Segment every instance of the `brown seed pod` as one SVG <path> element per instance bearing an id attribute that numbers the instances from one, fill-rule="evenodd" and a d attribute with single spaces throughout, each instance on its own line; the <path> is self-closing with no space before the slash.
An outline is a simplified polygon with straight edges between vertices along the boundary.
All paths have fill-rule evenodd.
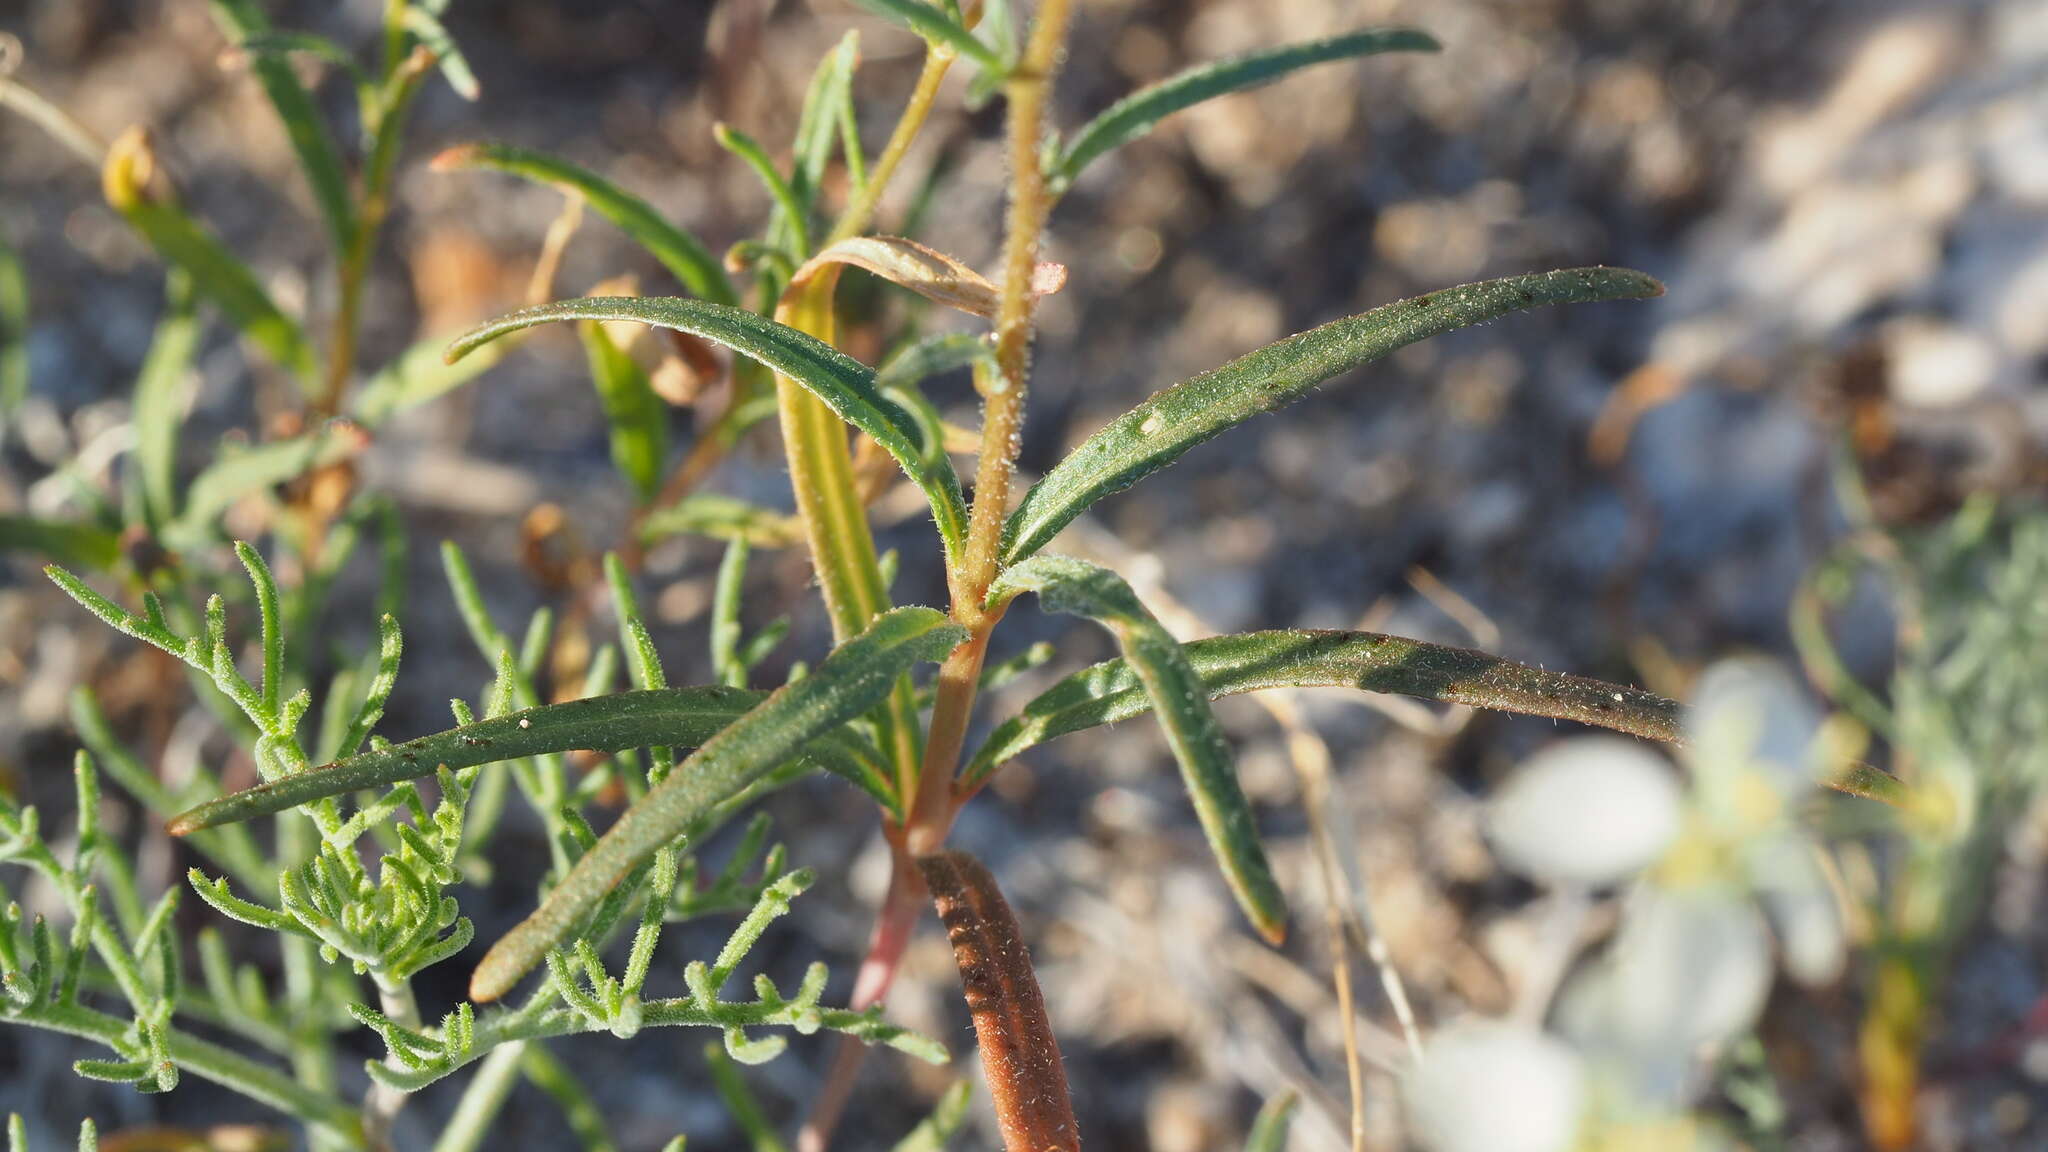
<path id="1" fill-rule="evenodd" d="M 984 1072 L 1008 1152 L 1078 1152 L 1080 1142 L 1058 1046 L 1047 1019 L 1044 1001 L 1015 917 L 986 868 L 972 856 L 960 851 L 943 851 L 917 859 L 953 949 L 978 1038 Z"/>

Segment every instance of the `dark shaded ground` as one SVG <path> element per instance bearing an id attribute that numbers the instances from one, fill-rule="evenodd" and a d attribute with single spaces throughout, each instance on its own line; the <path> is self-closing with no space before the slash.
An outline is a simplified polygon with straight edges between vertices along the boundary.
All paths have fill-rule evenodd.
<path id="1" fill-rule="evenodd" d="M 2042 98 L 2048 15 L 2024 0 L 1907 4 L 1857 0 L 1103 0 L 1086 4 L 1058 104 L 1065 125 L 1186 61 L 1374 22 L 1416 23 L 1446 42 L 1445 53 L 1325 68 L 1189 115 L 1092 170 L 1058 212 L 1049 243 L 1072 277 L 1045 312 L 1024 461 L 1034 469 L 1148 392 L 1285 334 L 1401 296 L 1480 276 L 1584 263 L 1632 264 L 1668 280 L 1667 300 L 1527 314 L 1415 348 L 1216 443 L 1100 511 L 1100 522 L 1210 628 L 1371 626 L 1461 644 L 1475 639 L 1406 577 L 1421 566 L 1490 620 L 1477 641 L 1531 663 L 1676 690 L 1686 670 L 1735 647 L 1784 652 L 1793 583 L 1840 529 L 1824 476 L 1832 395 L 1858 364 L 1912 452 L 1891 471 L 1900 502 L 1939 510 L 1949 489 L 2038 479 L 2048 336 L 2048 112 Z M 1269 954 L 1236 923 L 1154 731 L 1139 723 L 1038 752 L 965 815 L 958 839 L 991 863 L 1030 929 L 1091 1146 L 1172 1151 L 1234 1146 L 1258 1099 L 1297 1078 L 1317 1084 L 1294 1147 L 1333 1149 L 1344 1124 L 1341 1063 L 1315 930 Z M 428 172 L 439 146 L 494 137 L 556 152 L 608 173 L 722 249 L 764 212 L 752 181 L 710 142 L 714 119 L 781 141 L 811 62 L 849 25 L 864 28 L 860 93 L 869 141 L 880 140 L 916 66 L 910 42 L 842 4 L 456 3 L 450 20 L 485 89 L 475 106 L 434 84 L 421 104 L 366 322 L 367 360 L 515 302 L 558 197 L 502 178 Z M 564 505 L 589 544 L 615 540 L 627 510 L 573 343 L 548 336 L 460 394 L 401 418 L 370 452 L 366 482 L 399 496 L 414 545 L 405 679 L 384 731 L 425 732 L 484 676 L 451 611 L 431 542 L 463 540 L 506 620 L 542 602 L 517 562 L 519 516 L 542 499 Z M 1499 1004 L 1514 977 L 1519 892 L 1495 875 L 1474 827 L 1472 796 L 1554 728 L 1490 717 L 1431 724 L 1317 695 L 1310 713 L 1335 750 L 1376 912 L 1426 1021 Z M 29 50 L 22 74 L 104 134 L 148 122 L 189 199 L 287 298 L 319 295 L 319 233 L 281 137 L 253 85 L 213 67 L 218 41 L 202 4 L 37 0 L 0 9 Z M 33 272 L 35 403 L 6 456 L 5 501 L 34 508 L 47 465 L 116 421 L 158 307 L 160 275 L 98 200 L 95 179 L 17 121 L 0 122 L 0 220 Z M 132 652 L 25 578 L 0 590 L 0 756 L 33 777 L 67 754 L 62 691 L 82 675 L 118 678 Z M 795 857 L 828 875 L 774 945 L 787 974 L 820 955 L 848 982 L 887 868 L 864 805 L 823 784 L 775 805 Z M 689 1130 L 695 1148 L 737 1146 L 701 1079 L 701 1034 L 563 1042 L 631 1149 Z M 40 1034 L 0 1033 L 0 1103 L 46 1121 L 264 1118 L 190 1086 L 162 1105 L 74 1080 L 71 1048 Z M 950 164 L 923 235 L 978 267 L 993 264 L 1001 163 L 987 113 L 943 117 L 908 172 Z M 1290 891 L 1314 898 L 1292 775 L 1271 722 L 1242 701 L 1223 709 Z M 2040 1086 L 2006 1070 L 1939 1088 L 1940 1147 L 2029 1147 Z M 649 569 L 672 675 L 700 679 L 713 545 L 664 546 Z M 2041 941 L 1998 938 L 1966 963 L 1958 1044 L 1998 1031 L 2039 994 Z M 844 1146 L 887 1146 L 951 1074 L 873 1059 Z M 265 387 L 216 333 L 186 436 L 199 445 L 266 410 Z M 931 931 L 915 946 L 895 1015 L 969 1049 L 949 957 Z M 1842 1074 L 1791 1090 L 1798 1148 L 1857 1147 Z M 596 223 L 579 235 L 558 283 L 566 294 L 626 269 L 665 291 L 660 268 Z M 806 653 L 824 633 L 800 557 L 758 570 L 755 620 L 790 610 Z M 812 1040 L 752 1077 L 774 1108 L 794 1109 L 812 1093 L 830 1045 Z M 899 599 L 942 602 L 935 552 L 915 516 L 884 535 L 905 554 Z M 370 37 L 375 5 L 284 5 L 273 17 L 354 43 Z M 719 476 L 719 489 L 786 504 L 779 458 L 764 441 Z M 486 940 L 526 910 L 530 887 L 506 883 L 465 903 Z M 1887 667 L 1890 626 L 1875 603 L 1843 635 L 1864 673 Z M 567 1140 L 553 1109 L 528 1092 L 505 1115 L 523 1147 Z M 1373 1077 L 1370 1114 L 1380 1147 L 1399 1140 L 1388 1078 Z M 1985 1126 L 1988 1100 L 2016 1100 L 2022 1119 L 2002 1145 Z M 367 639 L 370 610 L 343 601 L 332 612 L 338 637 Z M 1068 633 L 1020 611 L 1001 644 Z M 423 983 L 427 1007 L 455 993 L 461 959 Z M 1107 651 L 1078 631 L 1057 670 Z M 676 934 L 696 956 L 717 947 L 716 925 Z M 451 1106 L 451 1084 L 417 1101 L 413 1121 Z M 964 385 L 934 393 L 969 417 Z"/>

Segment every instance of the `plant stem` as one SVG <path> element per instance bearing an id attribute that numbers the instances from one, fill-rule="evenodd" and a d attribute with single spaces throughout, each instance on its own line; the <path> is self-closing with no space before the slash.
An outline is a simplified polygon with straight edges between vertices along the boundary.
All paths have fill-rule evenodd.
<path id="1" fill-rule="evenodd" d="M 931 44 L 927 51 L 922 70 L 903 111 L 874 167 L 871 177 L 849 203 L 825 240 L 825 247 L 860 234 L 868 228 L 883 193 L 926 122 L 942 81 L 955 57 L 953 49 Z"/>
<path id="2" fill-rule="evenodd" d="M 949 576 L 953 617 L 970 631 L 970 638 L 942 665 L 926 754 L 909 825 L 908 849 L 916 855 L 938 850 L 946 838 L 955 806 L 951 784 L 971 714 L 989 634 L 1002 615 L 985 607 L 988 590 L 997 575 L 1001 538 L 1021 438 L 1035 298 L 1029 289 L 1049 205 L 1039 151 L 1047 108 L 1071 13 L 1071 0 L 1043 0 L 1024 54 L 1006 83 L 1009 167 L 1012 174 L 996 331 L 996 376 L 976 372 L 984 403 L 981 445 L 968 537 L 961 563 Z"/>
<path id="3" fill-rule="evenodd" d="M 323 387 L 317 406 L 322 417 L 338 414 L 354 369 L 362 293 L 375 243 L 389 209 L 389 190 L 407 110 L 432 65 L 433 55 L 422 46 L 401 60 L 390 60 L 364 172 L 356 229 L 347 250 L 342 253 L 337 272 L 339 300 Z M 391 10 L 402 14 L 403 3 L 392 3 Z"/>
<path id="4" fill-rule="evenodd" d="M 453 1114 L 433 1147 L 432 1152 L 473 1152 L 482 1147 L 491 1125 L 501 1110 L 519 1076 L 522 1059 L 529 1041 L 514 1041 L 501 1045 L 484 1058 L 459 1101 Z"/>
<path id="5" fill-rule="evenodd" d="M 381 1083 L 373 1083 L 363 1101 L 363 1128 L 366 1139 L 373 1148 L 386 1149 L 391 1148 L 391 1132 L 396 1115 L 404 1104 L 408 1094 Z M 420 1021 L 416 1000 L 408 982 L 404 980 L 390 980 L 379 973 L 375 979 L 378 992 L 380 1012 L 393 1022 L 409 1029 L 418 1030 Z M 401 1070 L 404 1066 L 395 1053 L 386 1060 L 390 1066 Z"/>
<path id="6" fill-rule="evenodd" d="M 1059 1050 L 1019 925 L 987 869 L 966 852 L 948 851 L 920 858 L 919 865 L 948 933 L 972 1016 L 992 1102 L 1007 1152 L 1078 1152 L 1080 1145 Z"/>
<path id="7" fill-rule="evenodd" d="M 362 1147 L 362 1135 L 357 1117 L 345 1103 L 330 1094 L 313 1090 L 276 1070 L 209 1041 L 167 1030 L 164 1039 L 167 1056 L 181 1069 L 293 1117 L 347 1147 Z M 131 1026 L 126 1020 L 79 1005 L 49 1004 L 11 1018 L 17 1022 L 113 1045 L 128 1035 Z"/>
<path id="8" fill-rule="evenodd" d="M 891 841 L 893 865 L 890 882 L 853 990 L 849 1007 L 858 1012 L 886 999 L 921 914 L 926 896 L 924 884 L 899 842 Z M 824 1083 L 797 1138 L 797 1152 L 823 1152 L 851 1094 L 852 1088 L 868 1046 L 849 1036 L 840 1039 Z"/>

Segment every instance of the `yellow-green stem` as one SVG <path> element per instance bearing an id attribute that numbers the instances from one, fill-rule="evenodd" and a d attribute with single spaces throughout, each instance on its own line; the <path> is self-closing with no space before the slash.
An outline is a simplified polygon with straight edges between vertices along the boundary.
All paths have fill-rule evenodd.
<path id="1" fill-rule="evenodd" d="M 362 292 L 377 238 L 389 209 L 389 187 L 394 170 L 404 117 L 415 94 L 432 66 L 432 54 L 419 47 L 387 76 L 363 176 L 363 188 L 354 231 L 346 251 L 340 254 L 337 272 L 339 300 L 319 407 L 320 416 L 331 416 L 339 413 L 354 368 Z M 392 7 L 402 14 L 402 3 Z"/>
<path id="2" fill-rule="evenodd" d="M 854 481 L 846 425 L 825 403 L 793 380 L 777 377 L 777 401 L 793 489 L 836 640 L 842 642 L 864 630 L 889 604 L 866 514 Z M 895 766 L 898 795 L 910 795 L 921 753 L 914 685 L 903 676 L 879 715 L 885 752 Z M 835 267 L 785 297 L 775 319 L 831 344 L 835 337 L 833 295 L 838 278 Z"/>
<path id="3" fill-rule="evenodd" d="M 970 637 L 941 668 L 929 739 L 907 841 L 914 855 L 938 850 L 950 829 L 954 803 L 951 784 L 973 706 L 988 637 L 1002 613 L 986 608 L 987 591 L 997 575 L 1001 538 L 1021 436 L 1035 298 L 1028 289 L 1050 203 L 1040 162 L 1045 114 L 1071 14 L 1071 0 L 1043 0 L 1023 56 L 1006 83 L 1009 167 L 1012 175 L 996 330 L 996 375 L 976 374 L 984 399 L 982 442 L 966 546 L 959 567 L 949 575 L 953 617 L 970 630 Z"/>
<path id="4" fill-rule="evenodd" d="M 825 241 L 825 247 L 860 234 L 868 228 L 882 195 L 926 121 L 941 84 L 956 55 L 949 49 L 933 46 L 928 49 L 920 75 L 901 115 L 876 163 L 870 178 L 844 210 Z"/>

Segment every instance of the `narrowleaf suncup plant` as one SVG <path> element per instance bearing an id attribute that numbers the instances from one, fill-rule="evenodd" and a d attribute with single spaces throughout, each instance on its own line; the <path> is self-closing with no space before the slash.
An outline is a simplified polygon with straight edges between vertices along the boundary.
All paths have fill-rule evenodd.
<path id="1" fill-rule="evenodd" d="M 1253 932 L 1278 945 L 1291 915 L 1210 700 L 1257 689 L 1339 686 L 1576 721 L 1656 741 L 1682 741 L 1676 704 L 1646 692 L 1374 632 L 1262 631 L 1182 644 L 1117 572 L 1057 552 L 1064 528 L 1209 440 L 1415 342 L 1536 307 L 1647 299 L 1662 289 L 1646 274 L 1607 266 L 1545 271 L 1447 288 L 1324 323 L 1159 391 L 1097 431 L 1034 483 L 1020 472 L 1037 302 L 1065 281 L 1039 250 L 1051 214 L 1089 165 L 1176 111 L 1319 64 L 1437 46 L 1414 29 L 1370 29 L 1203 66 L 1128 96 L 1071 133 L 1049 122 L 1073 2 L 1040 0 L 1020 29 L 1008 3 L 861 0 L 925 41 L 924 64 L 892 133 L 871 157 L 853 114 L 854 36 L 826 55 L 806 96 L 786 167 L 738 126 L 718 125 L 716 141 L 761 179 L 768 224 L 725 256 L 599 174 L 507 142 L 448 149 L 435 168 L 541 182 L 567 197 L 534 281 L 542 290 L 586 207 L 648 251 L 685 295 L 594 294 L 513 312 L 357 382 L 354 345 L 367 259 L 385 215 L 406 105 L 432 68 L 471 97 L 476 86 L 429 0 L 390 0 L 376 75 L 331 42 L 269 31 L 252 0 L 216 0 L 220 22 L 283 119 L 336 254 L 335 318 L 325 351 L 178 202 L 139 131 L 107 147 L 11 80 L 0 94 L 74 139 L 104 171 L 107 199 L 171 266 L 166 317 L 136 392 L 135 504 L 150 539 L 190 554 L 151 565 L 127 561 L 115 525 L 8 524 L 7 541 L 122 577 L 116 597 L 53 565 L 50 578 L 105 623 L 181 664 L 263 781 L 226 795 L 211 772 L 172 790 L 119 742 L 91 694 L 80 693 L 77 849 L 52 848 L 33 808 L 0 809 L 0 858 L 42 874 L 73 919 L 68 931 L 12 913 L 0 929 L 0 1015 L 105 1044 L 112 1058 L 78 1062 L 79 1073 L 166 1092 L 189 1074 L 237 1091 L 301 1123 L 316 1148 L 391 1147 L 409 1094 L 477 1065 L 435 1149 L 480 1148 L 515 1079 L 528 1078 L 562 1102 L 586 1147 L 611 1147 L 601 1117 L 541 1042 L 573 1033 L 687 1025 L 719 1029 L 713 1078 L 757 1148 L 782 1146 L 732 1068 L 775 1058 L 791 1030 L 847 1038 L 797 1142 L 824 1148 L 868 1045 L 942 1062 L 944 1047 L 886 1023 L 882 1005 L 929 901 L 951 939 L 1006 1147 L 1033 1152 L 1080 1146 L 1057 1045 L 1017 922 L 985 867 L 947 843 L 957 815 L 1010 760 L 1056 736 L 1152 713 L 1225 882 Z M 392 415 L 476 377 L 530 328 L 575 323 L 635 510 L 630 534 L 600 566 L 619 629 L 564 685 L 550 662 L 556 635 L 581 624 L 540 612 L 516 635 L 492 618 L 464 554 L 446 545 L 443 563 L 459 612 L 491 674 L 474 702 L 456 699 L 449 729 L 396 743 L 376 731 L 400 670 L 404 543 L 389 505 L 352 484 L 310 485 Z M 697 853 L 762 797 L 822 771 L 872 797 L 892 854 L 891 880 L 847 1007 L 825 1007 L 826 968 L 814 964 L 792 990 L 757 975 L 746 994 L 727 989 L 765 929 L 814 878 L 753 820 L 729 862 L 714 871 Z M 992 275 L 877 226 L 876 213 L 955 64 L 971 69 L 970 100 L 1003 99 L 1009 183 L 998 267 Z M 307 432 L 266 442 L 179 485 L 173 425 L 202 302 L 230 321 L 260 357 L 303 385 Z M 188 885 L 213 914 L 276 936 L 285 986 L 274 990 L 211 929 L 197 941 L 198 980 L 171 925 L 181 889 L 147 898 L 96 814 L 102 772 L 159 815 L 196 853 Z M 467 998 L 432 1020 L 420 1010 L 414 978 L 465 951 L 476 931 L 459 906 L 464 883 L 490 875 L 489 848 L 515 790 L 545 832 L 548 864 L 534 912 L 490 946 L 469 977 Z M 705 684 L 672 686 L 634 596 L 642 546 L 682 532 L 724 539 Z M 1009 717 L 981 717 L 976 704 L 1019 664 L 989 659 L 992 636 L 1024 594 L 1106 629 L 1119 657 L 1070 674 Z M 757 684 L 756 669 L 790 626 L 743 632 L 739 599 L 751 549 L 806 547 L 834 640 L 780 684 Z M 983 334 L 897 332 L 895 354 L 871 366 L 839 347 L 837 289 L 847 266 L 988 323 Z M 949 600 L 942 608 L 893 603 L 894 554 L 878 553 L 869 517 L 898 470 L 928 506 Z M 235 543 L 257 626 L 249 660 L 222 594 L 192 607 L 228 504 L 297 481 L 270 552 Z M 382 556 L 384 614 L 374 650 L 346 655 L 304 647 L 335 571 L 366 542 Z M 778 427 L 794 494 L 794 517 L 702 489 L 750 427 Z M 351 177 L 290 61 L 297 55 L 339 62 L 357 80 L 364 150 Z M 665 925 L 709 915 L 741 917 L 717 957 L 682 965 L 680 996 L 648 991 Z M 713 376 L 727 396 L 672 465 L 665 400 Z M 980 427 L 949 425 L 922 389 L 929 376 L 971 367 Z M 384 1040 L 359 1100 L 344 1095 L 334 1038 L 357 1026 Z M 935 1149 L 962 1120 L 958 1091 L 901 1146 Z M 1833 781 L 1844 790 L 1892 799 L 1895 781 L 1855 764 Z M 664 330 L 656 369 L 613 326 Z M 1276 1099 L 1253 1146 L 1279 1148 L 1291 1103 Z M 269 840 L 247 831 L 257 817 L 275 817 Z"/>

